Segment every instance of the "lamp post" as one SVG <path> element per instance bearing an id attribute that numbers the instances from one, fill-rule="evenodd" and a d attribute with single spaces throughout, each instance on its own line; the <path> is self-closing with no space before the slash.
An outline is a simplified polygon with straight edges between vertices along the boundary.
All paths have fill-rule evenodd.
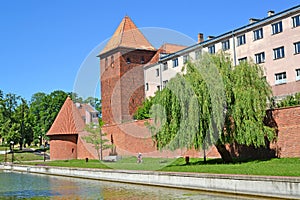
<path id="1" fill-rule="evenodd" d="M 47 142 L 45 140 L 44 147 L 44 155 L 43 159 L 44 157 L 44 163 L 46 159 L 46 146 Z"/>
<path id="2" fill-rule="evenodd" d="M 14 141 L 11 141 L 10 144 L 11 144 L 12 156 L 12 163 L 13 165 L 14 155 Z"/>
<path id="3" fill-rule="evenodd" d="M 4 163 L 7 163 L 7 142 L 5 142 L 5 156 Z"/>

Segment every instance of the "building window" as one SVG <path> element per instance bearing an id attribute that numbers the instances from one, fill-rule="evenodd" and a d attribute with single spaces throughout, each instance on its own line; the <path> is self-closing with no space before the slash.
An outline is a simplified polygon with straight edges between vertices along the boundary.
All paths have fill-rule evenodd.
<path id="1" fill-rule="evenodd" d="M 208 52 L 211 54 L 215 54 L 215 45 L 212 45 L 208 47 Z"/>
<path id="2" fill-rule="evenodd" d="M 222 50 L 225 51 L 229 49 L 230 49 L 230 45 L 229 40 L 225 40 L 227 41 L 223 41 L 222 44 Z"/>
<path id="3" fill-rule="evenodd" d="M 297 16 L 293 17 L 292 16 L 293 23 L 293 27 L 297 27 L 300 26 L 300 15 Z"/>
<path id="4" fill-rule="evenodd" d="M 283 84 L 287 82 L 286 73 L 287 72 L 282 72 L 284 73 L 279 73 L 275 74 L 275 84 Z"/>
<path id="5" fill-rule="evenodd" d="M 156 71 L 156 75 L 158 78 L 159 74 L 159 68 L 157 68 Z"/>
<path id="6" fill-rule="evenodd" d="M 253 30 L 254 36 L 254 40 L 262 39 L 263 37 L 263 29 L 261 28 L 259 29 L 258 29 L 254 31 Z"/>
<path id="7" fill-rule="evenodd" d="M 255 55 L 256 64 L 264 63 L 265 61 L 265 53 L 263 52 L 256 54 Z"/>
<path id="8" fill-rule="evenodd" d="M 160 90 L 160 86 L 158 84 L 157 89 L 159 92 Z"/>
<path id="9" fill-rule="evenodd" d="M 239 63 L 243 62 L 247 62 L 247 57 L 242 57 L 244 58 L 239 58 L 238 61 Z"/>
<path id="10" fill-rule="evenodd" d="M 184 55 L 183 58 L 183 64 L 187 63 L 189 59 L 189 55 Z"/>
<path id="11" fill-rule="evenodd" d="M 196 60 L 200 58 L 201 52 L 201 50 L 199 50 L 195 52 L 195 58 Z"/>
<path id="12" fill-rule="evenodd" d="M 173 68 L 178 66 L 178 58 L 176 58 L 172 60 L 173 64 Z"/>
<path id="13" fill-rule="evenodd" d="M 274 24 L 272 24 L 272 34 L 276 34 L 282 32 L 283 30 L 282 25 L 282 21 L 279 22 Z"/>
<path id="14" fill-rule="evenodd" d="M 163 69 L 164 71 L 168 69 L 168 64 L 169 63 L 165 62 L 163 64 Z"/>
<path id="15" fill-rule="evenodd" d="M 149 83 L 146 83 L 145 86 L 145 90 L 148 91 L 149 91 Z"/>
<path id="16" fill-rule="evenodd" d="M 165 88 L 168 82 L 168 80 L 164 80 L 166 81 L 163 81 L 163 88 Z"/>
<path id="17" fill-rule="evenodd" d="M 112 54 L 111 59 L 111 67 L 114 67 L 114 56 Z"/>
<path id="18" fill-rule="evenodd" d="M 286 56 L 284 54 L 284 47 L 278 47 L 280 48 L 273 49 L 274 55 L 274 59 L 284 58 L 282 57 Z"/>
<path id="19" fill-rule="evenodd" d="M 105 69 L 107 69 L 108 65 L 108 58 L 105 58 Z"/>
<path id="20" fill-rule="evenodd" d="M 131 62 L 130 58 L 128 57 L 126 60 L 127 64 L 130 64 Z"/>
<path id="21" fill-rule="evenodd" d="M 145 61 L 144 56 L 141 56 L 141 63 L 142 65 Z"/>
<path id="22" fill-rule="evenodd" d="M 246 39 L 245 34 L 244 35 L 238 36 L 237 39 L 237 46 L 238 46 L 242 45 L 246 43 Z"/>
<path id="23" fill-rule="evenodd" d="M 300 69 L 296 69 L 296 81 L 300 80 Z"/>
<path id="24" fill-rule="evenodd" d="M 300 42 L 295 42 L 297 43 L 294 43 L 295 50 L 295 54 L 299 54 L 300 52 Z"/>

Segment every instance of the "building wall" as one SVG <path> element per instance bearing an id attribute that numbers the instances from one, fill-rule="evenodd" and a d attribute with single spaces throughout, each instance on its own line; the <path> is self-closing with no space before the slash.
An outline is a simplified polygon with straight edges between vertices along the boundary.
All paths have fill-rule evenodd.
<path id="1" fill-rule="evenodd" d="M 205 41 L 197 45 L 197 47 L 192 46 L 187 48 L 183 51 L 180 51 L 166 58 L 161 60 L 161 62 L 168 62 L 169 69 L 172 68 L 172 60 L 178 56 L 179 61 L 179 65 L 175 70 L 176 72 L 180 71 L 184 65 L 182 59 L 184 55 L 188 54 L 192 60 L 196 59 L 196 51 L 208 52 L 208 47 L 215 45 L 215 52 L 222 51 L 222 41 L 229 40 L 230 48 L 224 52 L 230 54 L 233 64 L 239 64 L 239 59 L 246 57 L 248 61 L 256 62 L 255 55 L 256 54 L 263 52 L 265 53 L 265 61 L 259 64 L 264 68 L 264 72 L 267 80 L 271 86 L 273 91 L 273 95 L 282 98 L 286 96 L 300 91 L 300 83 L 296 78 L 296 69 L 300 69 L 300 53 L 296 54 L 294 43 L 296 42 L 300 42 L 300 26 L 296 27 L 293 27 L 292 18 L 300 15 L 300 9 L 298 8 L 291 12 L 287 11 L 287 12 L 272 18 L 272 16 L 254 24 L 249 24 L 249 26 L 239 29 L 232 30 L 227 33 Z M 162 80 L 168 80 L 176 75 L 173 70 L 166 70 L 159 79 L 152 76 L 155 75 L 155 68 L 159 67 L 159 63 L 150 67 L 145 69 L 145 84 L 150 82 L 153 87 L 146 91 L 146 97 L 153 96 L 155 91 L 157 90 L 156 85 L 162 85 Z M 273 49 L 277 48 L 283 46 L 285 57 L 278 59 L 274 59 L 274 54 Z M 272 24 L 279 22 L 282 21 L 282 25 L 283 31 L 274 35 L 272 32 Z M 281 73 L 286 72 L 286 83 L 275 83 L 275 74 Z M 254 40 L 254 31 L 261 28 L 263 29 L 263 39 Z M 238 43 L 237 38 L 245 33 L 246 43 L 239 46 Z M 298 76 L 299 81 L 300 76 Z"/>
<path id="2" fill-rule="evenodd" d="M 50 135 L 50 160 L 64 160 L 77 159 L 77 134 L 70 134 L 66 135 Z"/>

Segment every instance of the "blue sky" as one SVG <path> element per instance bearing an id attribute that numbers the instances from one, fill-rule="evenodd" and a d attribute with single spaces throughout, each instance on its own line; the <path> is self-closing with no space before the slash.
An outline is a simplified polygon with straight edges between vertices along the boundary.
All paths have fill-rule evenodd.
<path id="1" fill-rule="evenodd" d="M 138 27 L 158 27 L 176 31 L 185 35 L 197 41 L 197 33 L 202 32 L 205 38 L 209 35 L 219 35 L 230 30 L 247 24 L 249 18 L 263 18 L 267 16 L 267 11 L 272 10 L 279 12 L 300 4 L 298 0 L 231 0 L 201 1 L 197 0 L 185 1 L 140 1 L 136 0 L 118 1 L 108 1 L 90 0 L 86 1 L 72 0 L 54 0 L 50 1 L 28 0 L 0 0 L 0 90 L 17 94 L 30 100 L 32 94 L 39 92 L 44 92 L 48 93 L 60 89 L 68 92 L 73 91 L 74 84 L 86 66 L 90 69 L 94 69 L 93 74 L 99 73 L 99 66 L 94 55 L 103 42 L 110 37 L 125 15 L 129 15 Z M 87 57 L 93 57 L 94 61 L 89 63 Z M 94 87 L 92 91 L 99 90 L 92 82 Z M 94 94 L 81 94 L 89 96 Z M 88 82 L 88 78 L 83 82 Z"/>

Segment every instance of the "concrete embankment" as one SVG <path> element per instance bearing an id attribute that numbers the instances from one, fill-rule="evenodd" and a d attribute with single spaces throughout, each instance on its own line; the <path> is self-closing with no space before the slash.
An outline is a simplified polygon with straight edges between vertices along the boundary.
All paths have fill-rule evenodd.
<path id="1" fill-rule="evenodd" d="M 5 165 L 7 166 L 0 165 L 0 169 L 24 172 L 52 175 L 73 177 L 122 182 L 138 184 L 153 185 L 159 186 L 180 188 L 202 190 L 206 191 L 228 193 L 246 195 L 250 195 L 290 199 L 300 199 L 300 177 L 278 177 L 258 176 L 236 175 L 212 174 L 186 173 L 167 172 L 145 171 L 112 170 L 96 169 L 70 168 L 59 167 L 37 166 L 15 165 Z"/>

